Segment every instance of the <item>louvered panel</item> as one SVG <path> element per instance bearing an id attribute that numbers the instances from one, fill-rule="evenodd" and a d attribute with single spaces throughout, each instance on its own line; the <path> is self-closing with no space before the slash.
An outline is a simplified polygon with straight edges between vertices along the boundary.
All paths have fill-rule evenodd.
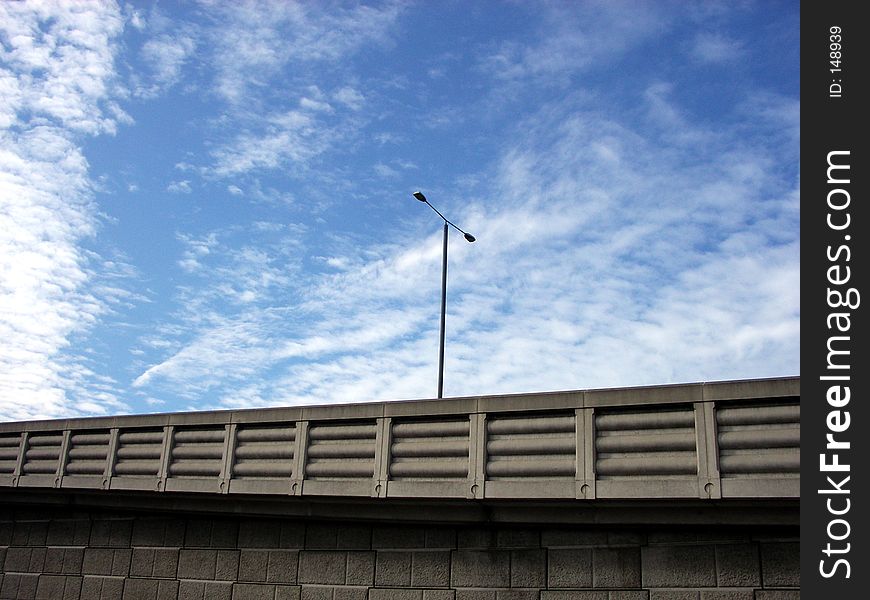
<path id="1" fill-rule="evenodd" d="M 55 474 L 58 469 L 63 441 L 63 432 L 40 432 L 31 434 L 28 439 L 22 473 L 26 475 L 47 474 Z"/>
<path id="2" fill-rule="evenodd" d="M 122 430 L 119 435 L 114 474 L 123 477 L 157 477 L 160 467 L 160 461 L 164 436 L 163 428 L 155 428 L 153 429 L 136 429 Z"/>
<path id="3" fill-rule="evenodd" d="M 65 472 L 68 475 L 103 475 L 105 471 L 109 446 L 110 435 L 108 430 L 101 431 L 85 431 L 73 433 L 70 437 L 70 445 Z"/>
<path id="4" fill-rule="evenodd" d="M 469 419 L 465 418 L 447 421 L 405 422 L 393 422 L 392 433 L 390 475 L 394 481 L 435 481 L 467 478 L 469 468 Z"/>
<path id="5" fill-rule="evenodd" d="M 690 406 L 677 410 L 672 409 L 661 411 L 603 412 L 596 415 L 595 428 L 596 471 L 598 479 L 604 480 L 625 478 L 642 479 L 685 477 L 697 475 L 698 465 L 697 461 L 694 411 Z"/>
<path id="6" fill-rule="evenodd" d="M 573 480 L 576 469 L 576 445 L 575 418 L 573 414 L 567 415 L 543 414 L 518 417 L 494 417 L 487 420 L 486 453 L 486 473 L 489 479 L 496 481 L 501 480 L 558 479 Z"/>
<path id="7" fill-rule="evenodd" d="M 293 475 L 294 444 L 296 437 L 295 425 L 291 423 L 281 424 L 239 426 L 236 436 L 235 461 L 233 468 L 233 477 L 242 480 L 277 479 L 288 478 Z"/>
<path id="8" fill-rule="evenodd" d="M 226 429 L 221 426 L 177 429 L 174 432 L 168 475 L 172 478 L 217 478 L 222 472 L 222 460 L 226 436 Z"/>
<path id="9" fill-rule="evenodd" d="M 20 433 L 8 434 L 0 435 L 0 475 L 13 474 L 18 459 L 21 437 Z"/>
<path id="10" fill-rule="evenodd" d="M 722 477 L 780 477 L 784 475 L 798 476 L 800 465 L 800 408 L 798 404 L 779 404 L 781 405 L 719 407 L 716 413 L 718 430 L 719 455 L 719 466 Z"/>
<path id="11" fill-rule="evenodd" d="M 316 480 L 372 478 L 374 473 L 374 463 L 376 432 L 375 422 L 360 424 L 344 424 L 340 425 L 324 424 L 312 424 L 309 428 L 309 444 L 307 450 L 307 461 L 305 469 L 306 479 Z"/>

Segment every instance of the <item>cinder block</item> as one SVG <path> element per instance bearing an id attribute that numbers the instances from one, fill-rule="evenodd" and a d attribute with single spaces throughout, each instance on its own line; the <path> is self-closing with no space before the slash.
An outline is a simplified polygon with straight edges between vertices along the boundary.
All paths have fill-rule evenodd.
<path id="1" fill-rule="evenodd" d="M 91 526 L 90 545 L 93 547 L 109 547 L 110 543 L 111 521 L 103 519 L 100 519 L 92 521 Z"/>
<path id="2" fill-rule="evenodd" d="M 294 550 L 277 550 L 268 552 L 267 581 L 271 583 L 295 583 L 297 578 L 298 558 L 298 551 Z"/>
<path id="3" fill-rule="evenodd" d="M 143 579 L 131 578 L 125 580 L 123 595 L 123 600 L 156 600 L 158 589 L 158 581 L 151 579 Z"/>
<path id="4" fill-rule="evenodd" d="M 136 519 L 133 523 L 131 542 L 133 546 L 159 546 L 163 545 L 164 532 L 165 526 L 165 520 L 149 519 Z"/>
<path id="5" fill-rule="evenodd" d="M 134 548 L 132 554 L 132 561 L 130 575 L 134 577 L 151 577 L 153 572 L 154 562 L 154 557 L 155 549 Z"/>
<path id="6" fill-rule="evenodd" d="M 178 600 L 204 600 L 204 593 L 205 583 L 201 581 L 192 581 L 184 580 L 180 582 L 178 592 Z"/>
<path id="7" fill-rule="evenodd" d="M 333 600 L 366 600 L 368 593 L 368 587 L 364 586 L 338 586 L 333 589 Z"/>
<path id="8" fill-rule="evenodd" d="M 299 583 L 342 584 L 346 581 L 346 553 L 333 551 L 312 551 L 306 550 L 300 552 L 299 563 Z"/>
<path id="9" fill-rule="evenodd" d="M 626 531 L 616 530 L 618 531 L 607 531 L 607 546 L 639 546 L 647 544 L 647 536 L 640 532 L 626 530 Z"/>
<path id="10" fill-rule="evenodd" d="M 754 592 L 751 588 L 744 590 L 701 590 L 701 600 L 754 600 Z"/>
<path id="11" fill-rule="evenodd" d="M 800 600 L 800 590 L 756 590 L 755 600 Z"/>
<path id="12" fill-rule="evenodd" d="M 4 565 L 4 571 L 7 573 L 13 572 L 22 573 L 27 571 L 30 563 L 32 548 L 26 547 L 11 547 L 7 549 Z"/>
<path id="13" fill-rule="evenodd" d="M 636 588 L 641 586 L 640 547 L 623 547 L 621 548 L 594 548 L 593 553 L 593 588 Z"/>
<path id="14" fill-rule="evenodd" d="M 373 527 L 372 534 L 372 549 L 398 549 L 421 548 L 425 547 L 425 529 L 417 527 L 398 526 L 394 527 L 386 526 Z"/>
<path id="15" fill-rule="evenodd" d="M 647 587 L 714 587 L 716 583 L 715 558 L 713 546 L 704 545 L 691 545 L 687 546 L 648 546 L 642 548 L 642 586 Z"/>
<path id="16" fill-rule="evenodd" d="M 154 555 L 152 576 L 157 578 L 172 579 L 176 578 L 177 574 L 179 551 L 177 548 L 160 548 L 155 550 Z"/>
<path id="17" fill-rule="evenodd" d="M 423 595 L 423 591 L 419 589 L 401 588 L 403 589 L 391 588 L 371 588 L 369 591 L 369 600 L 422 600 Z"/>
<path id="18" fill-rule="evenodd" d="M 238 583 L 233 585 L 233 589 L 232 600 L 273 600 L 275 595 L 275 586 L 266 584 Z"/>
<path id="19" fill-rule="evenodd" d="M 10 521 L 2 521 L 0 524 L 0 546 L 9 546 L 12 541 L 14 524 Z"/>
<path id="20" fill-rule="evenodd" d="M 82 572 L 82 568 L 84 553 L 84 548 L 66 548 L 64 552 L 64 560 L 62 570 L 64 574 L 80 575 Z"/>
<path id="21" fill-rule="evenodd" d="M 207 548 L 211 546 L 211 538 L 213 523 L 211 520 L 203 519 L 193 519 L 188 522 L 185 535 L 184 542 L 184 548 Z"/>
<path id="22" fill-rule="evenodd" d="M 275 600 L 300 600 L 301 594 L 301 588 L 297 585 L 290 586 L 286 585 L 278 585 L 276 588 Z"/>
<path id="23" fill-rule="evenodd" d="M 490 550 L 491 551 L 457 550 L 452 552 L 451 587 L 510 587 L 510 555 L 508 551 Z"/>
<path id="24" fill-rule="evenodd" d="M 75 526 L 73 521 L 67 520 L 53 520 L 49 523 L 46 542 L 50 546 L 69 546 L 74 544 L 74 538 Z"/>
<path id="25" fill-rule="evenodd" d="M 514 550 L 510 551 L 510 587 L 526 588 L 541 587 L 546 586 L 547 575 L 546 570 L 546 550 L 542 549 L 532 549 L 528 550 Z"/>
<path id="26" fill-rule="evenodd" d="M 540 529 L 527 529 L 507 528 L 496 531 L 496 545 L 500 548 L 521 548 L 530 549 L 540 547 Z"/>
<path id="27" fill-rule="evenodd" d="M 204 600 L 231 600 L 233 591 L 233 583 L 229 582 L 209 581 L 205 583 L 203 596 Z"/>
<path id="28" fill-rule="evenodd" d="M 548 549 L 548 572 L 547 587 L 551 589 L 587 587 L 591 587 L 593 579 L 592 574 L 592 550 L 588 548 L 578 548 L 574 549 Z"/>
<path id="29" fill-rule="evenodd" d="M 422 600 L 455 600 L 455 590 L 449 589 L 440 590 L 424 589 L 423 592 L 423 596 Z"/>
<path id="30" fill-rule="evenodd" d="M 178 572 L 178 578 L 183 579 L 214 579 L 215 575 L 216 559 L 217 551 L 211 550 L 181 549 L 179 553 Z"/>
<path id="31" fill-rule="evenodd" d="M 353 586 L 372 586 L 374 581 L 375 559 L 375 553 L 364 551 L 352 551 L 347 553 L 347 557 L 346 584 Z"/>
<path id="32" fill-rule="evenodd" d="M 313 523 L 307 526 L 305 537 L 305 549 L 337 549 L 338 545 L 338 539 L 339 527 L 333 524 L 325 524 Z"/>
<path id="33" fill-rule="evenodd" d="M 497 590 L 496 595 L 496 600 L 538 600 L 540 592 L 539 590 L 528 590 L 511 589 L 507 590 Z"/>
<path id="34" fill-rule="evenodd" d="M 215 580 L 236 581 L 238 578 L 240 558 L 240 551 L 236 550 L 218 550 L 216 553 L 216 561 Z"/>
<path id="35" fill-rule="evenodd" d="M 82 582 L 83 578 L 79 576 L 66 576 L 63 595 L 63 600 L 78 600 L 83 597 L 81 594 Z"/>
<path id="36" fill-rule="evenodd" d="M 81 598 L 99 599 L 101 595 L 102 581 L 102 577 L 91 577 L 85 576 L 83 579 L 81 589 Z M 9 597 L 4 595 L 4 598 Z"/>
<path id="37" fill-rule="evenodd" d="M 99 600 L 121 600 L 122 598 L 124 582 L 124 578 L 116 577 L 101 577 L 101 587 L 99 596 L 89 596 L 87 597 L 99 598 Z"/>
<path id="38" fill-rule="evenodd" d="M 113 549 L 103 548 L 85 548 L 83 558 L 82 573 L 85 575 L 110 575 L 112 572 L 114 553 Z"/>
<path id="39" fill-rule="evenodd" d="M 456 591 L 455 600 L 497 600 L 497 594 L 496 590 L 490 589 L 458 589 Z"/>
<path id="40" fill-rule="evenodd" d="M 157 579 L 158 585 L 157 600 L 176 600 L 177 598 L 179 582 L 173 579 Z"/>
<path id="41" fill-rule="evenodd" d="M 63 597 L 64 591 L 65 577 L 61 575 L 39 575 L 35 600 L 57 600 Z"/>
<path id="42" fill-rule="evenodd" d="M 441 527 L 439 528 L 427 528 L 425 532 L 425 547 L 431 549 L 457 549 L 457 535 L 456 530 L 450 527 Z"/>
<path id="43" fill-rule="evenodd" d="M 607 591 L 561 591 L 543 590 L 541 593 L 541 600 L 609 600 Z"/>
<path id="44" fill-rule="evenodd" d="M 306 585 L 302 585 L 300 595 L 301 600 L 333 600 L 334 591 L 332 586 Z"/>
<path id="45" fill-rule="evenodd" d="M 236 548 L 238 543 L 239 527 L 238 521 L 221 519 L 213 522 L 210 544 L 212 548 L 231 549 Z"/>
<path id="46" fill-rule="evenodd" d="M 117 548 L 128 548 L 131 546 L 132 528 L 132 520 L 126 519 L 121 520 L 114 520 L 110 522 L 111 524 L 109 532 L 109 546 Z"/>
<path id="47" fill-rule="evenodd" d="M 239 581 L 244 582 L 267 582 L 268 555 L 268 551 L 264 550 L 242 550 L 240 554 L 238 577 Z"/>
<path id="48" fill-rule="evenodd" d="M 377 558 L 375 576 L 375 585 L 380 586 L 388 587 L 391 586 L 411 586 L 411 578 L 412 553 L 407 551 L 377 551 Z"/>
<path id="49" fill-rule="evenodd" d="M 41 573 L 44 571 L 44 567 L 47 550 L 45 547 L 36 547 L 32 549 L 27 571 L 31 573 Z"/>
<path id="50" fill-rule="evenodd" d="M 766 543 L 761 545 L 762 573 L 762 580 L 764 588 L 777 587 L 796 587 L 800 585 L 799 544 L 795 542 L 780 542 L 778 543 Z"/>
<path id="51" fill-rule="evenodd" d="M 111 575 L 116 576 L 125 577 L 129 576 L 132 556 L 132 549 L 128 548 L 124 549 L 117 549 L 113 550 L 113 555 Z"/>
<path id="52" fill-rule="evenodd" d="M 63 571 L 63 566 L 65 550 L 64 548 L 53 548 L 51 547 L 46 549 L 44 557 L 42 573 L 45 574 L 61 574 Z M 2 557 L 4 553 L 4 549 L 0 549 L 0 557 Z M 0 564 L 4 563 L 0 560 Z"/>
<path id="53" fill-rule="evenodd" d="M 541 545 L 548 548 L 571 547 L 600 546 L 607 546 L 608 536 L 607 531 L 576 529 L 544 529 L 541 533 Z"/>
<path id="54" fill-rule="evenodd" d="M 286 521 L 281 523 L 279 544 L 281 549 L 303 549 L 305 546 L 305 540 L 306 536 L 305 527 L 303 523 L 295 521 Z"/>
<path id="55" fill-rule="evenodd" d="M 609 593 L 608 600 L 649 600 L 649 591 L 645 590 L 611 590 Z"/>
<path id="56" fill-rule="evenodd" d="M 428 587 L 448 587 L 450 583 L 450 551 L 424 551 L 420 552 L 411 552 L 411 586 L 423 588 Z"/>
<path id="57" fill-rule="evenodd" d="M 717 586 L 722 587 L 756 587 L 761 585 L 761 579 L 759 569 L 759 557 L 757 545 L 751 544 L 732 544 L 730 545 L 717 545 L 715 549 L 717 574 Z"/>
<path id="58" fill-rule="evenodd" d="M 17 598 L 20 576 L 19 574 L 15 574 L 5 573 L 0 579 L 0 598 L 7 599 L 12 599 Z"/>
<path id="59" fill-rule="evenodd" d="M 492 549 L 497 547 L 497 532 L 495 529 L 483 528 L 462 528 L 457 531 L 457 548 L 462 549 Z"/>
<path id="60" fill-rule="evenodd" d="M 344 526 L 339 529 L 337 544 L 337 549 L 348 550 L 370 550 L 372 545 L 372 532 L 370 527 L 354 526 Z"/>
<path id="61" fill-rule="evenodd" d="M 275 522 L 267 521 L 244 520 L 239 524 L 238 545 L 239 548 L 258 548 L 263 549 L 278 548 L 280 544 L 281 532 L 281 528 Z"/>

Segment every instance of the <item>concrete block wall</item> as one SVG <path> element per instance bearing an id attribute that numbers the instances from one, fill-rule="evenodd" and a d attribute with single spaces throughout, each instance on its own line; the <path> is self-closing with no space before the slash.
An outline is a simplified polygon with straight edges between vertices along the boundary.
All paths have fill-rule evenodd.
<path id="1" fill-rule="evenodd" d="M 355 523 L 328 523 L 300 520 L 134 514 L 79 510 L 6 510 L 0 513 L 0 599 L 68 600 L 729 600 L 795 600 L 799 599 L 798 528 L 767 529 L 742 527 L 715 528 L 624 527 L 395 525 Z"/>

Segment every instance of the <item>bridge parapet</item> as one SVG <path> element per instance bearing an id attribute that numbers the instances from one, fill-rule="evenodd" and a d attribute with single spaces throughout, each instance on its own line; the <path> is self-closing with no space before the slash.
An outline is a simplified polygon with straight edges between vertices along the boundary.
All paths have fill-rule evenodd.
<path id="1" fill-rule="evenodd" d="M 0 488 L 51 488 L 110 492 L 117 490 L 196 494 L 490 500 L 719 499 L 799 497 L 800 380 L 796 377 L 632 388 L 413 401 L 77 419 L 0 424 Z"/>

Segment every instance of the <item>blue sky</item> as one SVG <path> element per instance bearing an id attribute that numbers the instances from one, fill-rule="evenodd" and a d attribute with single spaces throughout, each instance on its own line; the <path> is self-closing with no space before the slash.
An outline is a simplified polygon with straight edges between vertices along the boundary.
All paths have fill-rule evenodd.
<path id="1" fill-rule="evenodd" d="M 799 6 L 797 2 L 214 2 L 41 2 L 0 4 L 0 395 L 0 419 L 11 419 L 422 398 L 436 395 L 442 228 L 437 216 L 410 196 L 418 188 L 448 217 L 479 239 L 472 245 L 453 235 L 450 246 L 445 397 L 790 375 L 799 373 Z"/>

